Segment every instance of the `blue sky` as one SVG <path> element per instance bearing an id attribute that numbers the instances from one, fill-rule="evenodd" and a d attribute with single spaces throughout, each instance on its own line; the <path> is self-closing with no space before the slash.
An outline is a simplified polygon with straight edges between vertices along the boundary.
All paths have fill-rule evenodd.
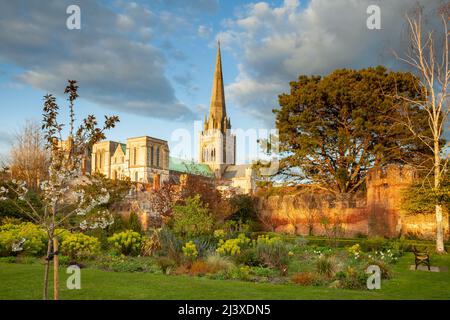
<path id="1" fill-rule="evenodd" d="M 19 1 L 0 0 L 0 154 L 7 154 L 11 137 L 28 119 L 40 121 L 43 94 L 55 93 L 61 105 L 66 105 L 62 94 L 66 79 L 75 79 L 79 81 L 81 97 L 77 103 L 78 115 L 94 114 L 98 116 L 117 114 L 122 119 L 117 128 L 108 134 L 108 139 L 123 141 L 128 137 L 148 135 L 168 140 L 172 150 L 178 141 L 171 141 L 172 132 L 181 128 L 192 131 L 194 120 L 202 120 L 208 111 L 217 39 L 221 39 L 224 79 L 226 90 L 227 110 L 231 118 L 233 128 L 274 128 L 274 119 L 271 110 L 277 106 L 277 95 L 287 90 L 289 82 L 296 79 L 299 74 L 325 74 L 337 68 L 360 68 L 381 64 L 395 69 L 402 68 L 391 54 L 391 49 L 401 51 L 405 45 L 403 15 L 417 0 L 376 0 L 298 1 L 190 0 L 81 1 L 73 0 Z M 366 28 L 366 7 L 374 3 L 381 7 L 382 29 L 373 31 Z M 75 3 L 81 8 L 81 30 L 68 30 L 65 25 L 67 17 L 66 7 Z M 421 2 L 428 8 L 435 7 L 443 1 L 434 0 Z M 182 157 L 196 157 L 195 145 L 188 154 L 173 154 Z M 238 143 L 238 153 L 246 153 L 246 146 Z"/>

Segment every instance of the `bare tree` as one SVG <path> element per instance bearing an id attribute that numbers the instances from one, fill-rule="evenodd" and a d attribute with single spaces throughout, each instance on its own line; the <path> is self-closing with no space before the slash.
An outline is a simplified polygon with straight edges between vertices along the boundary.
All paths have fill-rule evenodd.
<path id="1" fill-rule="evenodd" d="M 433 155 L 432 166 L 428 176 L 432 177 L 432 188 L 435 194 L 436 240 L 436 252 L 444 253 L 443 207 L 440 201 L 442 192 L 442 183 L 448 163 L 448 157 L 444 160 L 446 147 L 443 143 L 443 135 L 449 114 L 449 98 L 448 87 L 450 79 L 449 60 L 449 33 L 448 28 L 449 20 L 450 4 L 447 4 L 439 9 L 438 14 L 442 22 L 442 30 L 426 29 L 421 8 L 416 8 L 413 14 L 406 15 L 409 31 L 410 51 L 401 57 L 396 54 L 397 58 L 412 67 L 420 80 L 422 99 L 414 100 L 399 96 L 407 103 L 414 105 L 425 110 L 428 116 L 428 124 L 431 131 L 431 136 L 423 134 L 414 124 L 406 114 L 404 124 L 408 127 L 412 134 L 418 138 L 431 150 Z"/>
<path id="2" fill-rule="evenodd" d="M 39 124 L 28 120 L 16 135 L 15 135 L 10 152 L 10 168 L 12 178 L 18 180 L 25 181 L 30 189 L 37 190 L 40 182 L 46 180 L 48 175 L 49 153 L 46 149 L 44 136 Z"/>

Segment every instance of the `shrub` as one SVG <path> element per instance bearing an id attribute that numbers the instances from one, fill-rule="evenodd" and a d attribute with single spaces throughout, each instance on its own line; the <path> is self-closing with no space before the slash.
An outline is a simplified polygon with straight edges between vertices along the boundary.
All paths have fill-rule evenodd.
<path id="1" fill-rule="evenodd" d="M 211 236 L 201 236 L 193 240 L 194 244 L 195 244 L 198 251 L 198 256 L 201 257 L 207 256 L 208 253 L 213 252 L 215 248 L 217 243 L 215 238 Z"/>
<path id="2" fill-rule="evenodd" d="M 283 275 L 287 274 L 287 269 L 289 261 L 289 251 L 285 243 L 280 240 L 268 242 L 263 240 L 256 244 L 256 253 L 258 260 L 262 262 L 265 266 L 277 268 L 281 273 Z"/>
<path id="3" fill-rule="evenodd" d="M 204 275 L 211 273 L 214 273 L 210 271 L 212 270 L 210 267 L 205 261 L 201 260 L 196 260 L 192 265 L 190 269 L 190 274 L 195 276 Z"/>
<path id="4" fill-rule="evenodd" d="M 214 222 L 213 218 L 210 214 L 208 208 L 203 206 L 199 196 L 198 195 L 192 198 L 187 198 L 185 205 L 176 205 L 173 209 L 174 213 L 173 220 L 173 230 L 177 233 L 190 237 L 194 237 L 200 235 L 209 233 L 213 230 Z"/>
<path id="5" fill-rule="evenodd" d="M 216 250 L 217 253 L 224 255 L 231 255 L 231 256 L 240 254 L 241 252 L 241 248 L 250 243 L 250 239 L 245 236 L 245 234 L 240 234 L 237 238 L 231 239 L 224 241 L 222 238 L 219 242 L 218 247 Z"/>
<path id="6" fill-rule="evenodd" d="M 246 266 L 234 266 L 225 272 L 225 277 L 228 279 L 241 280 L 246 281 L 250 280 L 251 277 L 250 272 L 250 267 Z"/>
<path id="7" fill-rule="evenodd" d="M 142 227 L 141 222 L 136 212 L 131 212 L 129 217 L 128 220 L 128 225 L 129 229 L 136 232 L 140 234 L 142 233 Z"/>
<path id="8" fill-rule="evenodd" d="M 376 259 L 371 258 L 373 259 L 369 259 L 366 265 L 364 270 L 368 270 L 366 269 L 371 265 L 376 265 L 380 267 L 381 274 L 381 278 L 384 279 L 391 279 L 392 277 L 392 273 L 388 265 L 385 261 L 381 261 Z"/>
<path id="9" fill-rule="evenodd" d="M 316 284 L 316 276 L 314 273 L 310 272 L 303 272 L 301 273 L 297 273 L 292 276 L 291 281 L 296 284 L 304 286 L 308 286 Z"/>
<path id="10" fill-rule="evenodd" d="M 184 256 L 188 258 L 190 260 L 194 260 L 198 255 L 197 247 L 196 246 L 193 242 L 194 241 L 189 241 L 184 245 L 182 249 Z"/>
<path id="11" fill-rule="evenodd" d="M 160 234 L 159 230 L 155 230 L 149 237 L 144 237 L 142 238 L 141 251 L 141 256 L 153 256 L 156 252 L 157 250 L 161 249 Z"/>
<path id="12" fill-rule="evenodd" d="M 226 236 L 226 232 L 222 229 L 217 229 L 219 230 L 215 230 L 214 233 L 214 237 L 220 239 L 222 239 Z"/>
<path id="13" fill-rule="evenodd" d="M 172 268 L 173 268 L 176 266 L 176 262 L 174 260 L 167 257 L 158 257 L 156 260 L 157 263 L 159 267 L 160 267 L 164 274 L 168 274 Z"/>
<path id="14" fill-rule="evenodd" d="M 237 264 L 242 264 L 250 266 L 260 266 L 262 263 L 258 258 L 255 248 L 249 248 L 241 251 L 240 255 L 235 256 L 235 260 Z"/>
<path id="15" fill-rule="evenodd" d="M 358 259 L 360 257 L 361 253 L 361 248 L 359 244 L 356 244 L 352 246 L 347 248 L 347 251 L 356 259 Z"/>
<path id="16" fill-rule="evenodd" d="M 9 256 L 5 257 L 0 257 L 0 263 L 16 263 L 16 257 L 14 256 Z"/>
<path id="17" fill-rule="evenodd" d="M 173 260 L 177 261 L 178 263 L 181 262 L 183 256 L 182 249 L 183 244 L 179 238 L 173 233 L 170 230 L 163 228 L 160 233 L 161 255 L 167 256 Z"/>
<path id="18" fill-rule="evenodd" d="M 348 267 L 346 271 L 336 273 L 336 277 L 338 278 L 339 282 L 339 286 L 340 288 L 349 289 L 362 289 L 366 288 L 367 284 L 367 274 L 362 270 L 357 269 L 352 267 Z"/>
<path id="19" fill-rule="evenodd" d="M 230 269 L 234 266 L 232 262 L 226 257 L 221 256 L 218 254 L 213 254 L 208 256 L 205 260 L 206 264 L 208 265 L 210 272 L 210 273 L 214 273 L 222 271 L 226 271 Z"/>
<path id="20" fill-rule="evenodd" d="M 133 230 L 128 230 L 123 232 L 117 233 L 112 236 L 108 238 L 108 243 L 112 244 L 113 248 L 122 254 L 127 255 L 136 255 L 140 253 L 141 245 L 141 235 Z"/>
<path id="21" fill-rule="evenodd" d="M 45 232 L 36 225 L 29 222 L 18 224 L 6 224 L 0 227 L 0 256 L 6 256 L 15 255 L 19 253 L 24 255 L 39 256 L 44 254 L 47 243 L 47 236 Z"/>
<path id="22" fill-rule="evenodd" d="M 89 258 L 97 254 L 100 248 L 100 244 L 97 238 L 88 236 L 81 233 L 73 233 L 75 234 L 66 235 L 64 240 L 61 244 L 61 252 L 65 255 L 69 256 L 71 259 L 78 260 Z"/>
<path id="23" fill-rule="evenodd" d="M 316 264 L 316 268 L 317 272 L 321 275 L 323 275 L 329 278 L 333 277 L 336 272 L 337 268 L 337 263 L 335 259 L 332 257 L 322 256 L 317 260 Z"/>
<path id="24" fill-rule="evenodd" d="M 389 240 L 386 239 L 382 237 L 373 237 L 371 238 L 365 239 L 365 240 L 361 242 L 362 249 L 367 252 L 372 251 L 378 251 L 386 249 L 389 245 Z"/>

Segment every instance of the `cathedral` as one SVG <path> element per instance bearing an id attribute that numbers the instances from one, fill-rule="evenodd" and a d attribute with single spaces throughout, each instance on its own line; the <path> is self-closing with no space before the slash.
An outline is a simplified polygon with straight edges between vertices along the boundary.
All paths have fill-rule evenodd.
<path id="1" fill-rule="evenodd" d="M 232 189 L 237 192 L 249 194 L 255 192 L 255 175 L 251 165 L 236 165 L 236 136 L 231 133 L 231 119 L 227 116 L 222 68 L 221 53 L 219 44 L 217 50 L 211 97 L 209 114 L 205 117 L 199 143 L 198 163 L 171 157 L 167 141 L 152 137 L 146 136 L 130 138 L 124 143 L 109 141 L 103 141 L 94 145 L 90 159 L 90 165 L 91 173 L 100 173 L 111 179 L 122 179 L 126 177 L 133 182 L 148 184 L 152 184 L 156 178 L 160 184 L 167 182 L 173 177 L 182 174 L 195 174 L 217 179 L 221 189 Z"/>

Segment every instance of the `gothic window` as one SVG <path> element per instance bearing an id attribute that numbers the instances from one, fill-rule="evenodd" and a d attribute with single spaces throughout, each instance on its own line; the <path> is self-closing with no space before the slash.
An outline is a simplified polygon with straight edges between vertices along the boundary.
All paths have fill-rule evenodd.
<path id="1" fill-rule="evenodd" d="M 150 149 L 150 164 L 153 168 L 154 164 L 154 146 L 152 145 Z"/>
<path id="2" fill-rule="evenodd" d="M 160 149 L 158 146 L 156 149 L 156 167 L 160 167 Z"/>

